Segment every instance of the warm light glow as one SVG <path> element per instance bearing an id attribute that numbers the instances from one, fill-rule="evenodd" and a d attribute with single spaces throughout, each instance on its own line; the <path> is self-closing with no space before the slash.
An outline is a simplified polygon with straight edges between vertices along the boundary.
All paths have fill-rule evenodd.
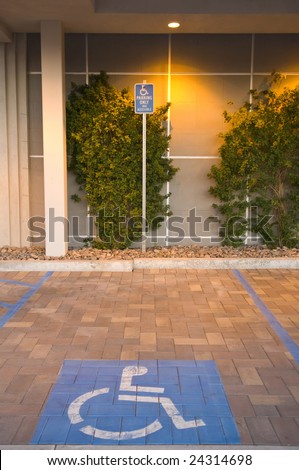
<path id="1" fill-rule="evenodd" d="M 176 28 L 180 27 L 180 23 L 176 22 L 170 22 L 168 25 L 169 28 Z"/>

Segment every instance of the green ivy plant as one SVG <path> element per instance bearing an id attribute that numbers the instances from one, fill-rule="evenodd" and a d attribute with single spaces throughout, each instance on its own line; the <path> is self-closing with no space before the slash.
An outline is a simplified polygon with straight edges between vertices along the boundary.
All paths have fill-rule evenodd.
<path id="1" fill-rule="evenodd" d="M 93 241 L 93 245 L 102 248 L 124 248 L 140 238 L 142 226 L 142 117 L 134 113 L 134 102 L 128 90 L 119 90 L 110 85 L 106 73 L 90 77 L 89 85 L 73 85 L 66 107 L 67 123 L 67 141 L 69 160 L 69 169 L 73 171 L 81 190 L 85 192 L 90 212 L 95 218 L 99 236 Z M 177 170 L 173 166 L 171 160 L 164 157 L 170 141 L 164 124 L 167 118 L 168 103 L 147 117 L 147 216 L 148 226 L 153 229 L 157 228 L 163 217 L 170 214 L 170 209 L 166 202 L 168 194 L 161 194 L 164 183 L 171 180 Z"/>
<path id="2" fill-rule="evenodd" d="M 213 165 L 208 176 L 215 181 L 209 192 L 221 202 L 214 205 L 222 216 L 222 224 L 225 230 L 224 244 L 243 244 L 247 231 L 260 236 L 265 244 L 272 246 L 298 247 L 299 212 L 299 86 L 292 88 L 282 87 L 283 76 L 274 73 L 264 89 L 250 91 L 252 99 L 234 113 L 224 112 L 225 122 L 229 124 L 229 130 L 222 135 L 223 143 L 220 148 L 220 165 Z"/>

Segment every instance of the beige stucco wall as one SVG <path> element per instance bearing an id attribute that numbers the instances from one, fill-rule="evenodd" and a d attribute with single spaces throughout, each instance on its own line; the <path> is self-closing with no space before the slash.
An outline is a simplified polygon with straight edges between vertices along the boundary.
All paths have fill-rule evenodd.
<path id="1" fill-rule="evenodd" d="M 212 206 L 213 200 L 208 191 L 210 184 L 207 175 L 212 164 L 218 164 L 219 133 L 225 130 L 222 113 L 228 106 L 228 102 L 232 101 L 231 110 L 236 109 L 248 98 L 248 92 L 251 86 L 257 87 L 274 70 L 287 73 L 287 84 L 299 84 L 299 35 L 196 35 L 102 35 L 71 34 L 65 36 L 66 68 L 66 92 L 70 90 L 71 82 L 86 83 L 90 74 L 106 71 L 110 77 L 110 82 L 120 88 L 129 87 L 133 94 L 134 84 L 146 80 L 155 85 L 155 102 L 157 106 L 170 100 L 170 127 L 172 136 L 169 155 L 180 170 L 164 191 L 171 191 L 170 202 L 174 216 L 183 217 L 182 228 L 186 236 L 182 243 L 190 243 L 190 225 L 187 221 L 188 215 L 193 208 L 203 221 L 216 215 Z M 40 113 L 40 55 L 38 35 L 30 35 L 28 42 L 29 48 L 28 70 L 30 119 L 29 120 L 30 152 L 37 155 L 42 149 Z M 86 202 L 74 203 L 69 197 L 77 191 L 73 176 L 69 174 L 68 179 L 68 217 L 80 216 L 80 234 L 84 235 L 85 224 Z M 34 200 L 42 191 L 42 178 L 35 179 L 34 174 L 43 172 L 42 166 L 37 160 L 30 167 L 30 185 L 36 185 L 35 191 L 31 191 L 30 211 L 32 215 L 41 210 L 40 202 Z M 210 237 L 218 233 L 217 223 L 198 223 L 196 229 L 201 239 L 199 243 L 206 244 L 210 242 Z M 159 231 L 158 244 L 171 243 L 172 232 L 164 226 Z"/>

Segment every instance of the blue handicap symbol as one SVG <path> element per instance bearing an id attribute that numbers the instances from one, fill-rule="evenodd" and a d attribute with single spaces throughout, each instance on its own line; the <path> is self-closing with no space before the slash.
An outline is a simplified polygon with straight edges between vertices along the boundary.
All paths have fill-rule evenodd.
<path id="1" fill-rule="evenodd" d="M 227 400 L 218 370 L 214 361 L 65 361 L 63 367 L 46 405 L 31 443 L 36 444 L 114 444 L 235 444 L 240 443 L 239 434 Z"/>

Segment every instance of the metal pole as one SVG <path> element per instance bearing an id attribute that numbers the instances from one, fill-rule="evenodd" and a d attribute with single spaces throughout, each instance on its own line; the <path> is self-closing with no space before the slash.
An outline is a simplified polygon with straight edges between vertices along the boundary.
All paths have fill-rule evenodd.
<path id="1" fill-rule="evenodd" d="M 143 132 L 142 155 L 142 252 L 146 252 L 146 113 L 143 113 Z"/>

